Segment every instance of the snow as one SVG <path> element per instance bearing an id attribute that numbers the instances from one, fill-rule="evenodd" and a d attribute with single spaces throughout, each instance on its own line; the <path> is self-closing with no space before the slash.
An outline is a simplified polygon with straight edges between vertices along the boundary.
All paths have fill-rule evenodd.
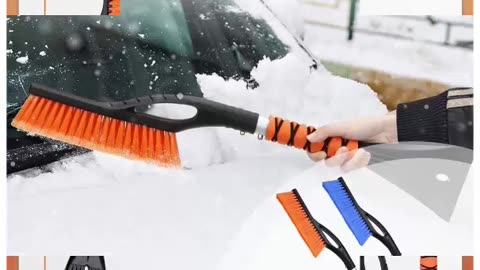
<path id="1" fill-rule="evenodd" d="M 21 64 L 26 64 L 28 61 L 29 59 L 27 54 L 26 56 L 20 57 L 17 58 L 16 61 L 17 62 Z"/>
<path id="2" fill-rule="evenodd" d="M 439 23 L 433 25 L 422 17 L 410 18 L 406 16 L 356 16 L 355 28 L 388 34 L 393 34 L 414 40 L 407 40 L 363 33 L 359 31 L 355 32 L 353 40 L 347 42 L 347 29 L 350 4 L 346 1 L 340 0 L 339 6 L 335 8 L 311 4 L 313 2 L 304 2 L 302 10 L 306 21 L 305 32 L 305 43 L 312 53 L 320 59 L 362 68 L 368 68 L 385 72 L 398 76 L 430 80 L 453 86 L 473 86 L 473 50 L 442 46 L 446 33 L 446 25 Z M 473 28 L 452 25 L 449 42 L 473 40 Z M 445 21 L 462 23 L 468 25 L 473 25 L 473 18 L 469 16 L 434 16 L 434 19 Z M 417 40 L 424 40 L 438 44 L 421 42 Z"/>
<path id="3" fill-rule="evenodd" d="M 49 254 L 117 254 L 109 260 L 115 270 L 129 269 L 140 262 L 135 256 L 123 257 L 117 255 L 135 252 L 142 255 L 141 263 L 145 267 L 160 260 L 163 266 L 178 269 L 190 269 L 194 267 L 204 269 L 292 269 L 309 269 L 313 266 L 328 265 L 335 266 L 340 265 L 336 257 L 324 251 L 319 259 L 313 259 L 273 195 L 297 187 L 316 215 L 321 217 L 339 235 L 352 254 L 364 252 L 384 252 L 384 247 L 370 239 L 362 250 L 358 246 L 331 203 L 321 191 L 321 181 L 334 179 L 340 173 L 337 168 L 328 168 L 321 164 L 313 165 L 302 152 L 265 142 L 260 142 L 253 136 L 240 136 L 237 131 L 219 128 L 204 128 L 178 133 L 182 161 L 187 170 L 164 169 L 140 162 L 132 161 L 95 152 L 53 165 L 50 173 L 29 172 L 26 176 L 18 174 L 8 179 L 9 208 L 8 215 L 9 234 L 8 247 L 10 253 Z M 289 55 L 277 61 L 263 60 L 252 74 L 261 86 L 254 90 L 247 90 L 244 82 L 232 80 L 226 81 L 217 76 L 198 75 L 198 79 L 207 98 L 254 110 L 266 115 L 272 113 L 314 125 L 365 115 L 382 114 L 386 111 L 367 86 L 320 71 L 311 73 L 295 55 Z M 400 246 L 415 251 L 436 247 L 445 247 L 439 252 L 444 252 L 453 246 L 460 246 L 467 254 L 471 245 L 466 244 L 471 238 L 468 222 L 455 221 L 451 225 L 441 220 L 417 201 L 396 188 L 380 177 L 365 169 L 357 173 L 363 184 L 352 185 L 361 202 L 374 211 L 395 236 Z M 396 221 L 415 217 L 407 228 Z M 467 205 L 460 208 L 462 213 L 469 212 L 467 195 Z M 190 251 L 188 260 L 184 260 L 186 246 Z M 372 193 L 369 187 L 374 187 L 383 193 Z M 449 231 L 450 238 L 438 237 Z M 398 209 L 393 217 L 390 209 Z M 415 245 L 408 244 L 412 239 L 417 241 Z"/>
<path id="4" fill-rule="evenodd" d="M 356 82 L 332 75 L 325 71 L 310 73 L 308 67 L 292 53 L 283 58 L 275 61 L 267 59 L 262 60 L 252 74 L 260 86 L 254 90 L 246 90 L 246 84 L 242 81 L 231 80 L 227 81 L 216 75 L 209 76 L 203 75 L 196 75 L 206 98 L 257 112 L 264 116 L 274 115 L 292 119 L 299 122 L 314 126 L 324 125 L 333 121 L 346 120 L 358 116 L 365 116 L 386 113 L 386 108 L 378 100 L 375 93 L 367 86 Z M 259 143 L 255 137 L 246 135 L 239 139 L 237 131 L 226 129 L 210 129 L 206 128 L 178 134 L 178 139 L 180 143 L 180 153 L 186 167 L 196 167 L 200 164 L 209 164 L 230 161 L 241 157 L 246 158 L 260 152 L 264 154 L 268 152 L 276 152 L 284 149 L 275 144 Z M 198 145 L 198 140 L 190 139 L 197 136 L 208 137 L 205 141 L 215 141 L 217 151 L 210 151 L 212 145 L 208 144 Z M 197 151 L 202 153 L 202 160 L 192 159 Z M 353 110 L 335 109 L 338 104 Z M 365 100 L 360 104 L 357 100 Z M 261 150 L 251 150 L 259 147 Z M 335 89 L 334 93 L 331 89 Z"/>
<path id="5" fill-rule="evenodd" d="M 340 175 L 338 168 L 326 168 L 323 163 L 313 164 L 303 152 L 263 141 L 251 135 L 240 135 L 238 131 L 222 128 L 200 128 L 177 134 L 181 159 L 185 169 L 165 169 L 96 152 L 69 159 L 52 165 L 49 172 L 35 170 L 10 176 L 8 180 L 8 250 L 10 254 L 96 254 L 115 255 L 107 258 L 108 269 L 117 270 L 144 268 L 149 270 L 152 265 L 175 269 L 312 269 L 328 265 L 328 269 L 344 269 L 332 252 L 324 251 L 317 259 L 313 258 L 273 195 L 297 187 L 314 214 L 319 217 L 340 236 L 356 262 L 360 253 L 385 252 L 383 247 L 373 239 L 360 248 L 322 189 L 321 181 L 334 179 Z M 329 74 L 320 64 L 318 71 L 310 71 L 309 62 L 295 53 L 278 60 L 263 59 L 251 74 L 261 86 L 253 90 L 248 89 L 244 81 L 226 80 L 216 75 L 196 75 L 206 98 L 255 111 L 265 116 L 272 114 L 315 126 L 362 116 L 385 114 L 386 109 L 369 86 Z M 385 224 L 406 253 L 421 251 L 451 253 L 454 246 L 458 252 L 471 253 L 471 241 L 471 175 L 465 187 L 451 223 L 441 220 L 423 205 L 367 168 L 345 175 L 349 182 L 359 200 Z M 405 45 L 395 57 L 386 54 L 387 44 L 371 48 L 361 41 L 352 46 L 334 40 L 335 34 L 330 33 L 323 38 L 310 32 L 308 41 L 322 57 L 336 56 L 337 61 L 364 60 L 375 51 L 398 64 L 383 67 L 404 74 L 418 63 L 417 72 L 434 79 L 447 72 L 444 68 L 443 50 L 432 51 L 431 61 L 438 64 L 430 75 L 421 61 L 407 64 L 406 58 L 416 49 Z M 165 113 L 164 109 L 154 105 L 149 111 L 153 114 Z M 429 52 L 425 46 L 418 54 L 429 60 Z M 379 66 L 388 62 L 367 58 Z M 447 56 L 463 55 L 450 49 Z M 461 80 L 454 73 L 448 80 Z M 274 31 L 284 37 L 277 24 Z M 398 220 L 408 220 L 410 224 L 402 225 Z M 354 56 L 361 52 L 366 55 Z"/>
<path id="6" fill-rule="evenodd" d="M 304 37 L 305 31 L 304 20 L 302 6 L 300 0 L 286 0 L 282 1 L 274 0 L 264 0 L 264 1 L 276 16 L 282 21 L 292 34 L 302 38 Z"/>
<path id="7" fill-rule="evenodd" d="M 164 265 L 176 266 L 176 270 L 191 268 L 192 264 L 213 267 L 231 239 L 244 221 L 264 198 L 271 195 L 285 180 L 312 165 L 303 152 L 259 140 L 254 136 L 241 136 L 238 131 L 219 128 L 201 128 L 179 133 L 178 138 L 183 165 L 193 170 L 175 170 L 159 168 L 140 162 L 131 161 L 99 153 L 93 153 L 54 165 L 51 173 L 30 173 L 25 176 L 20 174 L 10 177 L 8 182 L 9 202 L 9 253 L 37 253 L 54 254 L 68 250 L 73 254 L 97 253 L 125 253 L 131 245 L 138 251 L 163 254 Z M 271 113 L 313 125 L 319 125 L 338 120 L 351 118 L 361 115 L 383 114 L 387 110 L 378 100 L 375 93 L 366 86 L 343 78 L 333 76 L 323 70 L 311 73 L 306 64 L 293 55 L 288 55 L 282 59 L 274 61 L 264 59 L 252 74 L 261 86 L 254 90 L 247 90 L 245 82 L 232 80 L 226 81 L 217 76 L 198 75 L 198 79 L 206 97 L 267 115 Z M 184 246 L 196 250 L 189 261 L 182 260 Z M 26 217 L 36 223 L 25 222 Z"/>
<path id="8" fill-rule="evenodd" d="M 453 48 L 442 46 L 368 35 L 356 34 L 353 42 L 347 42 L 345 32 L 332 29 L 323 28 L 319 31 L 315 27 L 307 26 L 306 42 L 313 53 L 322 60 L 327 60 L 359 67 L 370 68 L 400 76 L 431 80 L 453 86 L 473 86 L 473 52 L 462 48 Z"/>

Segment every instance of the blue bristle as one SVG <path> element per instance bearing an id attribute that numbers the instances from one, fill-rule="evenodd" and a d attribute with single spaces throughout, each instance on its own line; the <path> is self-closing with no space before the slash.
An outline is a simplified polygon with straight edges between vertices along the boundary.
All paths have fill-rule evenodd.
<path id="1" fill-rule="evenodd" d="M 329 181 L 323 182 L 323 186 L 326 191 L 329 195 L 339 211 L 343 217 L 348 226 L 356 238 L 360 245 L 363 245 L 372 234 L 372 233 L 359 211 L 355 205 L 353 200 L 348 193 L 344 188 L 342 184 L 338 179 L 333 181 Z"/>

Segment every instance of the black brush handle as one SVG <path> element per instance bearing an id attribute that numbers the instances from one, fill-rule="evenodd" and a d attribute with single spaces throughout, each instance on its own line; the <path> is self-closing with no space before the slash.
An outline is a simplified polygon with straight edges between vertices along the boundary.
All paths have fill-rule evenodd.
<path id="1" fill-rule="evenodd" d="M 360 256 L 360 261 L 359 270 L 366 270 L 365 265 L 365 258 L 364 256 Z"/>
<path id="2" fill-rule="evenodd" d="M 210 126 L 227 127 L 253 134 L 256 130 L 259 114 L 239 108 L 220 103 L 203 98 L 194 96 L 172 95 L 165 95 L 159 94 L 119 101 L 104 102 L 92 100 L 74 95 L 66 92 L 33 83 L 29 90 L 30 94 L 35 95 L 92 112 L 117 119 L 166 131 L 173 132 L 178 132 L 189 129 Z M 135 108 L 159 103 L 188 105 L 194 107 L 197 111 L 196 115 L 188 119 L 172 119 L 160 117 L 140 112 L 136 112 Z"/>
<path id="3" fill-rule="evenodd" d="M 387 264 L 385 256 L 378 256 L 379 261 L 380 265 L 380 269 L 383 270 L 388 270 L 388 264 Z M 359 270 L 366 270 L 365 265 L 365 258 L 364 256 L 360 256 L 360 263 Z"/>
<path id="4" fill-rule="evenodd" d="M 372 236 L 374 237 L 384 244 L 389 250 L 392 256 L 401 256 L 401 253 L 399 249 L 391 236 L 384 226 L 374 217 L 367 212 L 362 210 L 369 221 L 376 225 L 376 227 L 380 229 L 382 233 L 383 234 L 381 234 L 374 230 L 372 230 Z"/>
<path id="5" fill-rule="evenodd" d="M 105 260 L 104 256 L 70 256 L 66 266 L 65 266 L 64 270 L 86 270 L 84 269 L 93 270 L 106 270 L 106 267 Z"/>
<path id="6" fill-rule="evenodd" d="M 111 0 L 104 0 L 104 2 L 102 10 L 101 15 L 108 15 L 109 13 L 109 1 Z"/>
<path id="7" fill-rule="evenodd" d="M 356 267 L 352 259 L 344 246 L 338 238 L 331 231 L 321 224 L 317 222 L 317 226 L 321 229 L 321 235 L 325 243 L 326 247 L 337 255 L 343 262 L 348 270 L 351 270 L 356 268 Z M 335 242 L 336 246 L 330 242 L 326 236 L 328 235 L 334 242 Z"/>
<path id="8" fill-rule="evenodd" d="M 387 264 L 385 256 L 380 256 L 378 257 L 381 269 L 382 270 L 388 270 L 388 264 Z"/>

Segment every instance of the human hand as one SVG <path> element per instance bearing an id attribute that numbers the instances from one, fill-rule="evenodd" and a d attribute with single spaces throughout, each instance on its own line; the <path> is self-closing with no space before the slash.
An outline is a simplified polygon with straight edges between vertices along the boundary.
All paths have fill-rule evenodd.
<path id="1" fill-rule="evenodd" d="M 398 143 L 396 123 L 396 111 L 393 111 L 383 116 L 365 117 L 349 121 L 341 122 L 320 127 L 313 133 L 306 137 L 310 142 L 315 143 L 321 142 L 330 137 L 340 136 L 344 138 L 373 143 Z M 341 166 L 342 170 L 347 171 L 368 165 L 370 158 L 370 153 L 362 149 L 349 152 L 346 147 L 339 148 L 334 156 L 325 160 L 326 166 Z M 309 157 L 314 161 L 320 161 L 325 159 L 327 155 L 324 151 L 313 153 L 308 153 Z"/>

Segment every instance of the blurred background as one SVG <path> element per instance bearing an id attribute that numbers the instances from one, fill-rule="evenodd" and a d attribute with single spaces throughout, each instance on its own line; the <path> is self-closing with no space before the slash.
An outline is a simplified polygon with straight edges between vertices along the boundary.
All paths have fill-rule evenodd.
<path id="1" fill-rule="evenodd" d="M 320 59 L 325 67 L 335 74 L 368 84 L 375 91 L 379 94 L 381 100 L 391 111 L 400 102 L 409 101 L 434 95 L 452 86 L 473 86 L 473 17 L 469 16 L 359 16 L 358 11 L 362 1 L 356 0 L 289 0 L 283 1 L 265 0 L 283 22 L 304 41 L 309 50 Z"/>

